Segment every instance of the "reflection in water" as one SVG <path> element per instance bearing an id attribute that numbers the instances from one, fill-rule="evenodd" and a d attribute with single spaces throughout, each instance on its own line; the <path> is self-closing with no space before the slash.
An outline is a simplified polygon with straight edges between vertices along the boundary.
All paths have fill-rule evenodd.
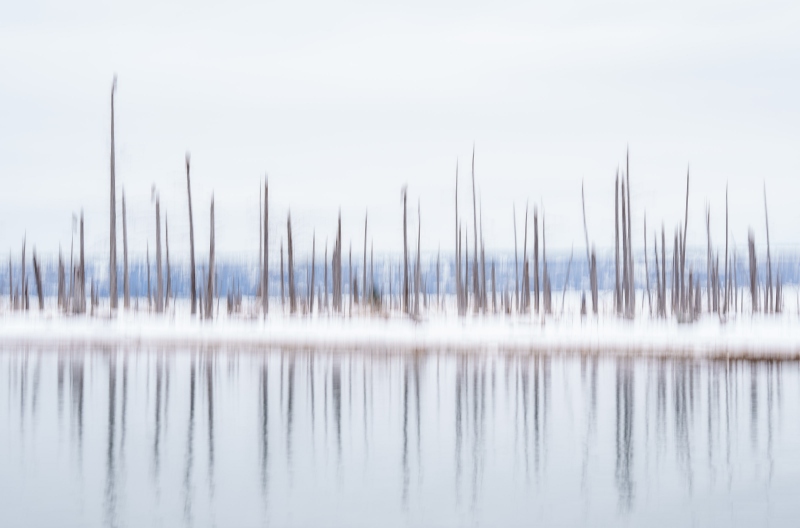
<path id="1" fill-rule="evenodd" d="M 672 526 L 734 518 L 751 525 L 779 524 L 800 514 L 794 495 L 800 460 L 800 363 L 793 362 L 600 357 L 596 356 L 436 354 L 380 355 L 309 352 L 140 351 L 105 350 L 94 352 L 0 352 L 0 381 L 8 387 L 0 393 L 0 461 L 0 486 L 7 491 L 1 515 L 24 515 L 25 524 L 136 525 L 382 524 L 385 520 L 403 519 L 402 524 L 497 524 L 524 524 L 536 518 L 545 524 L 574 525 L 628 523 Z M 54 457 L 65 440 L 70 464 L 60 464 Z M 64 493 L 75 508 L 58 506 Z M 204 434 L 195 436 L 196 420 Z"/>

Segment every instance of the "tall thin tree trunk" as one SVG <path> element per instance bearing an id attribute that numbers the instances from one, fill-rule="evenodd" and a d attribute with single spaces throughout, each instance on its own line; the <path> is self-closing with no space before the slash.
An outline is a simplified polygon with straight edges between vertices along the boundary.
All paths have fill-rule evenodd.
<path id="1" fill-rule="evenodd" d="M 539 264 L 538 241 L 538 210 L 536 206 L 534 206 L 534 298 L 535 310 L 538 315 L 539 311 L 539 293 L 540 288 L 539 275 Z"/>
<path id="2" fill-rule="evenodd" d="M 130 284 L 129 273 L 128 250 L 127 232 L 126 213 L 126 205 L 124 189 L 123 188 L 122 197 L 122 210 L 123 242 L 123 257 L 124 261 L 123 266 L 123 284 L 124 306 L 126 310 L 130 309 Z"/>
<path id="3" fill-rule="evenodd" d="M 284 259 L 283 242 L 281 239 L 280 250 L 280 274 L 281 306 L 283 310 L 285 306 L 285 286 L 284 263 Z"/>
<path id="4" fill-rule="evenodd" d="M 261 307 L 265 317 L 269 312 L 269 182 L 264 179 L 264 238 L 262 246 L 263 253 L 262 257 L 263 265 L 261 272 Z"/>
<path id="5" fill-rule="evenodd" d="M 515 308 L 518 313 L 520 308 L 519 297 L 519 279 L 518 266 L 519 268 L 518 259 L 517 234 L 516 221 L 515 204 L 512 204 L 513 220 L 514 231 L 515 261 Z"/>
<path id="6" fill-rule="evenodd" d="M 404 186 L 403 193 L 403 239 L 404 263 L 403 286 L 403 309 L 404 313 L 409 313 L 409 279 L 407 237 L 407 190 Z"/>
<path id="7" fill-rule="evenodd" d="M 38 303 L 40 312 L 44 310 L 44 297 L 41 274 L 39 263 L 36 257 L 35 249 L 34 247 L 33 254 L 33 261 L 34 277 L 37 289 Z"/>
<path id="8" fill-rule="evenodd" d="M 187 189 L 189 212 L 190 244 L 190 286 L 191 308 L 191 314 L 195 316 L 197 309 L 197 295 L 196 272 L 195 259 L 194 236 L 193 226 L 192 203 L 191 195 L 190 172 L 190 156 L 187 151 L 186 156 Z"/>
<path id="9" fill-rule="evenodd" d="M 215 258 L 215 224 L 214 199 L 212 195 L 210 211 L 210 248 L 209 257 L 208 284 L 206 290 L 206 298 L 207 302 L 206 311 L 206 318 L 213 319 L 213 305 L 215 294 L 215 279 L 216 275 Z"/>
<path id="10" fill-rule="evenodd" d="M 287 215 L 287 245 L 288 267 L 289 292 L 290 312 L 292 314 L 296 313 L 296 304 L 295 289 L 294 276 L 293 253 L 293 246 L 290 214 Z"/>
<path id="11" fill-rule="evenodd" d="M 767 248 L 767 280 L 766 289 L 767 293 L 766 295 L 767 301 L 764 307 L 764 313 L 772 312 L 773 288 L 772 273 L 769 231 L 768 212 L 766 194 L 766 188 L 764 183 L 764 195 L 765 217 Z"/>
<path id="12" fill-rule="evenodd" d="M 367 301 L 367 225 L 368 215 L 366 212 L 365 215 L 364 244 L 364 252 L 363 273 L 362 290 L 363 304 L 366 305 Z"/>
<path id="13" fill-rule="evenodd" d="M 480 304 L 480 295 L 478 273 L 478 237 L 477 210 L 476 201 L 475 178 L 475 148 L 473 144 L 472 163 L 472 179 L 473 201 L 474 233 L 474 240 L 473 277 L 473 291 L 475 295 L 474 310 L 477 314 Z"/>
<path id="14" fill-rule="evenodd" d="M 156 272 L 157 282 L 157 291 L 155 303 L 155 309 L 157 313 L 161 313 L 163 310 L 163 301 L 164 297 L 163 282 L 162 256 L 161 243 L 160 218 L 160 199 L 157 195 L 156 200 L 156 264 L 157 268 Z"/>
<path id="15" fill-rule="evenodd" d="M 168 218 L 165 213 L 165 238 L 166 260 L 166 290 L 164 300 L 164 310 L 168 309 L 169 301 L 172 294 L 171 274 L 169 254 Z"/>
<path id="16" fill-rule="evenodd" d="M 115 135 L 114 112 L 114 99 L 116 87 L 116 74 L 113 80 L 111 92 L 111 143 L 110 166 L 110 249 L 109 272 L 109 288 L 110 310 L 116 310 L 118 305 L 117 271 L 116 230 L 116 204 L 115 181 Z"/>
<path id="17" fill-rule="evenodd" d="M 84 218 L 83 211 L 81 211 L 80 224 L 80 313 L 85 313 L 86 311 L 85 299 L 86 285 L 85 265 L 84 236 Z M 24 276 L 24 270 L 23 272 L 23 278 Z"/>
<path id="18" fill-rule="evenodd" d="M 311 281 L 309 289 L 310 291 L 309 314 L 313 312 L 314 298 L 315 271 L 315 231 L 312 236 L 312 251 L 311 274 Z"/>
<path id="19" fill-rule="evenodd" d="M 615 292 L 614 296 L 615 306 L 617 314 L 620 314 L 622 310 L 622 300 L 620 288 L 619 252 L 619 174 L 618 171 L 615 181 Z"/>

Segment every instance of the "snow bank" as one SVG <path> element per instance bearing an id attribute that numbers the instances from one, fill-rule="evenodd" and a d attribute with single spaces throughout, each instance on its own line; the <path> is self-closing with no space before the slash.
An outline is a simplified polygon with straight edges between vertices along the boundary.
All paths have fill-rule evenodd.
<path id="1" fill-rule="evenodd" d="M 107 308 L 102 316 L 65 316 L 52 311 L 13 312 L 0 316 L 0 346 L 50 345 L 57 346 L 189 346 L 314 349 L 383 352 L 410 352 L 424 350 L 470 352 L 573 353 L 676 357 L 800 359 L 800 327 L 796 314 L 775 316 L 741 314 L 724 323 L 715 316 L 705 316 L 693 325 L 640 317 L 633 321 L 623 320 L 611 315 L 554 317 L 490 315 L 469 315 L 463 319 L 442 313 L 417 322 L 398 315 L 388 317 L 367 315 L 339 316 L 288 316 L 274 308 L 268 318 L 224 315 L 213 321 L 192 318 L 187 307 L 180 306 L 166 315 L 151 315 L 146 312 L 121 312 L 110 317 Z"/>

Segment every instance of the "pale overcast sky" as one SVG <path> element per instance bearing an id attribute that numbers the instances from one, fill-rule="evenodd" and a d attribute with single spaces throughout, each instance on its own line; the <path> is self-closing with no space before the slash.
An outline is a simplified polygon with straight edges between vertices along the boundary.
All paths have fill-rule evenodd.
<path id="1" fill-rule="evenodd" d="M 772 244 L 788 246 L 800 243 L 800 3 L 773 0 L 486 2 L 140 2 L 6 2 L 0 13 L 0 249 L 17 253 L 23 236 L 41 252 L 54 254 L 61 243 L 68 251 L 72 212 L 85 210 L 88 251 L 102 256 L 108 252 L 110 80 L 117 73 L 117 189 L 126 188 L 131 251 L 140 254 L 156 239 L 150 187 L 156 185 L 170 222 L 172 259 L 189 254 L 184 153 L 192 151 L 193 192 L 198 252 L 207 253 L 209 201 L 215 195 L 218 250 L 223 253 L 258 253 L 258 185 L 269 174 L 272 249 L 285 237 L 286 212 L 290 207 L 299 253 L 310 250 L 312 230 L 316 229 L 319 245 L 332 241 L 338 209 L 342 210 L 346 238 L 360 254 L 366 210 L 376 251 L 401 250 L 401 187 L 408 184 L 412 219 L 422 204 L 422 249 L 453 251 L 454 174 L 459 161 L 461 212 L 471 231 L 470 154 L 476 144 L 476 172 L 487 250 L 513 248 L 512 204 L 516 204 L 521 233 L 525 202 L 546 212 L 548 249 L 583 249 L 580 190 L 585 179 L 589 234 L 598 247 L 613 247 L 613 177 L 630 144 L 635 246 L 640 250 L 645 210 L 650 231 L 665 222 L 669 238 L 682 217 L 686 169 L 691 164 L 690 244 L 705 245 L 704 208 L 711 203 L 713 238 L 723 242 L 725 185 L 729 183 L 732 236 L 742 250 L 751 224 L 760 244 L 764 239 L 763 185 L 767 186 Z"/>

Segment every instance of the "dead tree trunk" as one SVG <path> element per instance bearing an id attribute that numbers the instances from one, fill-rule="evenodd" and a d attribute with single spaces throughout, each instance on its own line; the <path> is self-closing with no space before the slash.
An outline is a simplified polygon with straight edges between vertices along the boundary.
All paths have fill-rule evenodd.
<path id="1" fill-rule="evenodd" d="M 156 195 L 156 265 L 157 267 L 156 272 L 157 286 L 155 302 L 155 309 L 157 313 L 161 313 L 163 310 L 164 288 L 163 279 L 162 257 L 161 242 L 160 219 L 160 198 Z"/>
<path id="2" fill-rule="evenodd" d="M 26 237 L 24 237 L 22 246 L 21 279 L 22 297 L 23 309 L 27 309 L 27 306 L 25 302 L 25 299 L 27 295 L 26 264 Z"/>
<path id="3" fill-rule="evenodd" d="M 646 214 L 645 212 L 644 221 L 644 235 L 643 240 L 644 250 L 645 268 L 646 284 L 646 288 L 648 299 L 648 306 L 652 317 L 652 303 L 649 282 L 649 275 L 647 255 L 646 242 Z"/>
<path id="4" fill-rule="evenodd" d="M 622 300 L 620 288 L 619 252 L 619 175 L 617 171 L 615 183 L 615 295 L 614 293 L 615 308 L 618 315 L 622 312 Z"/>
<path id="5" fill-rule="evenodd" d="M 726 228 L 725 251 L 725 261 L 724 265 L 725 273 L 725 284 L 724 297 L 723 312 L 726 316 L 728 312 L 729 285 L 729 281 L 730 275 L 729 276 L 728 255 L 728 240 L 729 236 L 728 225 L 728 189 L 726 184 L 726 222 L 725 224 Z"/>
<path id="6" fill-rule="evenodd" d="M 514 240 L 515 252 L 514 256 L 515 264 L 515 308 L 518 313 L 520 306 L 519 299 L 519 279 L 518 266 L 519 268 L 518 259 L 517 234 L 516 219 L 515 206 L 516 205 L 512 204 L 513 219 L 514 235 Z"/>
<path id="7" fill-rule="evenodd" d="M 403 286 L 403 310 L 406 315 L 409 311 L 409 279 L 407 237 L 407 189 L 405 186 L 402 191 L 403 205 L 403 252 L 404 263 Z"/>
<path id="8" fill-rule="evenodd" d="M 209 258 L 208 283 L 205 296 L 207 301 L 206 312 L 206 318 L 213 319 L 213 305 L 215 293 L 215 224 L 214 199 L 212 195 L 210 211 L 210 249 Z"/>
<path id="9" fill-rule="evenodd" d="M 65 310 L 66 304 L 66 288 L 65 281 L 66 279 L 64 262 L 61 250 L 59 248 L 58 280 L 58 306 L 59 310 Z"/>
<path id="10" fill-rule="evenodd" d="M 290 313 L 293 314 L 296 312 L 296 304 L 295 289 L 294 276 L 293 253 L 293 246 L 290 214 L 287 215 L 287 245 L 288 267 L 289 293 L 290 309 Z"/>
<path id="11" fill-rule="evenodd" d="M 367 303 L 367 238 L 367 225 L 368 215 L 369 214 L 365 213 L 365 223 L 364 238 L 363 271 L 362 292 L 363 304 L 366 305 Z"/>
<path id="12" fill-rule="evenodd" d="M 123 266 L 123 284 L 124 306 L 126 310 L 130 309 L 130 285 L 129 274 L 128 251 L 127 234 L 126 211 L 126 205 L 124 189 L 123 188 L 122 197 L 122 207 L 123 243 L 123 257 L 124 261 Z"/>
<path id="13" fill-rule="evenodd" d="M 284 263 L 284 259 L 283 242 L 281 239 L 280 250 L 280 283 L 281 299 L 281 303 L 282 311 L 285 307 L 285 286 Z"/>
<path id="14" fill-rule="evenodd" d="M 110 249 L 109 272 L 109 288 L 110 310 L 116 310 L 118 305 L 117 272 L 116 229 L 116 205 L 115 182 L 115 135 L 114 112 L 114 99 L 116 87 L 116 74 L 113 80 L 111 92 L 111 143 L 110 166 Z"/>
<path id="15" fill-rule="evenodd" d="M 764 196 L 765 216 L 767 251 L 767 268 L 766 301 L 764 308 L 765 314 L 773 309 L 773 297 L 774 299 L 773 288 L 771 258 L 769 232 L 768 212 L 765 185 L 764 186 Z"/>
<path id="16" fill-rule="evenodd" d="M 190 172 L 190 156 L 187 151 L 186 158 L 187 190 L 189 211 L 190 245 L 190 286 L 191 308 L 191 314 L 195 316 L 197 309 L 197 294 L 196 273 L 195 260 L 194 237 L 193 226 L 192 203 L 191 195 Z"/>
<path id="17" fill-rule="evenodd" d="M 269 245 L 269 217 L 268 194 L 268 182 L 265 180 L 264 191 L 264 207 L 263 230 L 263 241 L 262 248 L 263 252 L 262 256 L 263 262 L 261 283 L 262 281 L 261 295 L 262 293 L 262 310 L 265 316 L 269 313 L 269 253 L 268 249 Z"/>
<path id="18" fill-rule="evenodd" d="M 539 299 L 540 295 L 539 268 L 538 239 L 538 211 L 536 206 L 534 206 L 534 300 L 535 310 L 538 315 L 539 311 Z"/>
<path id="19" fill-rule="evenodd" d="M 150 271 L 149 250 L 149 241 L 146 247 L 147 273 L 147 290 L 148 308 L 148 312 L 152 308 L 151 294 L 151 280 L 150 276 L 151 270 Z"/>
<path id="20" fill-rule="evenodd" d="M 169 252 L 168 222 L 167 216 L 165 213 L 165 238 L 166 260 L 166 290 L 164 300 L 164 309 L 166 310 L 169 304 L 169 300 L 172 294 L 171 275 Z"/>
<path id="21" fill-rule="evenodd" d="M 478 249 L 477 238 L 478 234 L 477 213 L 476 201 L 475 178 L 475 169 L 474 165 L 475 157 L 475 149 L 473 145 L 472 162 L 472 178 L 473 200 L 474 232 L 474 244 L 473 273 L 473 291 L 475 295 L 474 310 L 477 314 L 480 306 L 480 295 L 478 273 Z"/>
<path id="22" fill-rule="evenodd" d="M 622 228 L 623 270 L 622 286 L 623 308 L 625 314 L 627 317 L 629 308 L 629 272 L 628 265 L 629 261 L 628 254 L 628 249 L 627 224 L 628 220 L 626 212 L 627 207 L 626 205 L 625 194 L 626 185 L 624 176 L 623 174 L 622 189 L 622 206 L 621 210 L 622 218 Z"/>
<path id="23" fill-rule="evenodd" d="M 633 318 L 635 314 L 635 293 L 634 264 L 632 238 L 632 225 L 633 221 L 632 214 L 630 194 L 630 182 L 629 155 L 626 155 L 627 205 L 627 209 L 628 219 L 627 223 L 628 255 L 628 309 L 628 317 Z"/>
<path id="24" fill-rule="evenodd" d="M 754 313 L 758 312 L 757 277 L 757 266 L 755 248 L 754 235 L 752 229 L 751 229 L 748 234 L 749 269 L 750 287 L 752 306 L 752 312 Z"/>
<path id="25" fill-rule="evenodd" d="M 311 274 L 311 282 L 309 287 L 310 293 L 309 309 L 309 313 L 313 313 L 314 297 L 315 271 L 315 231 L 312 236 L 312 251 Z"/>
<path id="26" fill-rule="evenodd" d="M 36 257 L 35 248 L 33 251 L 33 261 L 34 277 L 37 289 L 38 302 L 40 311 L 44 311 L 44 297 L 41 274 L 39 263 Z"/>
<path id="27" fill-rule="evenodd" d="M 86 287 L 85 262 L 84 239 L 84 220 L 83 211 L 81 211 L 80 224 L 80 302 L 80 313 L 86 313 L 85 297 Z"/>

